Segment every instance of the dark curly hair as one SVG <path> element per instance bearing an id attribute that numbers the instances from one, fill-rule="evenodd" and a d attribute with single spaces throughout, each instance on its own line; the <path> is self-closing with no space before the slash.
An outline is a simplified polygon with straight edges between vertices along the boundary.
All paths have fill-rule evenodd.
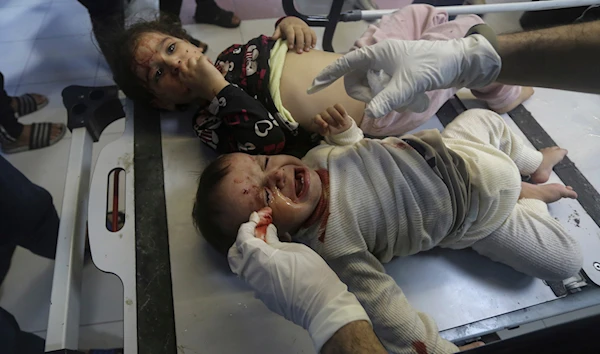
<path id="1" fill-rule="evenodd" d="M 192 213 L 193 220 L 196 227 L 211 246 L 221 253 L 226 255 L 230 247 L 235 243 L 236 233 L 231 234 L 225 230 L 220 222 L 224 211 L 218 199 L 217 191 L 223 179 L 230 171 L 230 164 L 228 155 L 221 155 L 205 168 L 201 176 Z"/>
<path id="2" fill-rule="evenodd" d="M 143 81 L 138 78 L 133 69 L 134 58 L 135 50 L 142 35 L 151 32 L 162 33 L 174 37 L 188 40 L 191 38 L 183 28 L 178 19 L 166 14 L 157 14 L 153 20 L 142 20 L 132 24 L 128 28 L 106 33 L 97 40 L 103 42 L 102 50 L 112 71 L 114 80 L 121 90 L 132 100 L 139 100 L 143 102 L 150 102 L 155 97 L 146 87 Z"/>

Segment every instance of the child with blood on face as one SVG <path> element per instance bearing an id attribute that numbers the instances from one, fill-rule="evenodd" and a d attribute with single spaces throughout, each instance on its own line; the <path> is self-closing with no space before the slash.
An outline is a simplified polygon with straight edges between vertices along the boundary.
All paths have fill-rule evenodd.
<path id="1" fill-rule="evenodd" d="M 363 305 L 372 321 L 375 332 L 390 353 L 413 352 L 412 343 L 423 343 L 429 353 L 445 353 L 457 351 L 457 347 L 440 337 L 435 324 L 430 317 L 411 308 L 394 279 L 387 275 L 382 265 L 396 257 L 408 256 L 437 247 L 461 249 L 470 247 L 479 253 L 529 275 L 547 280 L 562 280 L 574 275 L 581 269 L 582 255 L 577 243 L 548 212 L 547 204 L 563 198 L 577 198 L 572 188 L 557 184 L 533 184 L 521 182 L 521 175 L 529 175 L 533 183 L 547 183 L 553 166 L 563 159 L 568 151 L 555 147 L 537 151 L 525 145 L 498 114 L 485 110 L 469 110 L 459 116 L 441 133 L 436 130 L 425 130 L 414 134 L 380 140 L 363 138 L 363 134 L 341 105 L 336 105 L 314 117 L 326 142 L 314 148 L 301 160 L 289 155 L 259 156 L 237 153 L 221 156 L 205 169 L 199 184 L 193 217 L 203 237 L 213 246 L 224 253 L 233 245 L 239 226 L 246 221 L 251 213 L 262 209 L 277 228 L 279 237 L 307 244 L 322 256 Z"/>
<path id="2" fill-rule="evenodd" d="M 234 44 L 219 55 L 214 65 L 201 50 L 185 40 L 185 33 L 180 24 L 168 24 L 163 20 L 134 24 L 120 37 L 115 39 L 112 46 L 115 53 L 108 55 L 115 81 L 129 98 L 150 102 L 156 107 L 171 110 L 190 104 L 199 104 L 200 108 L 193 119 L 194 130 L 203 142 L 222 153 L 245 152 L 252 154 L 272 154 L 284 152 L 300 156 L 315 144 L 314 135 L 320 132 L 312 117 L 336 103 L 342 104 L 359 127 L 368 135 L 380 137 L 401 135 L 419 126 L 432 117 L 445 101 L 454 95 L 456 88 L 429 92 L 430 106 L 425 112 L 392 112 L 383 117 L 370 117 L 365 114 L 365 104 L 347 96 L 343 80 L 338 80 L 329 87 L 312 95 L 305 93 L 316 75 L 342 55 L 313 49 L 316 44 L 316 34 L 302 20 L 289 16 L 278 21 L 273 36 L 260 36 L 243 45 Z M 420 4 L 405 7 L 368 28 L 351 49 L 371 45 L 385 39 L 422 40 L 448 40 L 464 37 L 470 28 L 484 22 L 475 15 L 464 16 L 448 22 L 448 13 L 430 6 Z M 492 85 L 472 91 L 475 96 L 486 101 L 490 107 L 498 112 L 508 112 L 534 93 L 530 88 L 497 84 Z"/>

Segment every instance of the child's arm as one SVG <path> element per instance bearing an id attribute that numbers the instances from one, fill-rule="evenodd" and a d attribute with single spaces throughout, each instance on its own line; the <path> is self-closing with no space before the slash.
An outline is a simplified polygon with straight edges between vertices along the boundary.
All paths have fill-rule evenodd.
<path id="1" fill-rule="evenodd" d="M 328 144 L 333 145 L 351 145 L 356 143 L 364 138 L 363 132 L 356 124 L 353 118 L 348 115 L 342 105 L 336 104 L 325 111 L 315 116 L 313 120 L 314 124 L 318 127 L 319 134 L 323 136 Z"/>
<path id="2" fill-rule="evenodd" d="M 241 151 L 251 154 L 275 154 L 281 152 L 285 145 L 285 134 L 277 122 L 261 104 L 240 88 L 233 85 L 228 85 L 221 90 L 212 101 L 208 109 L 211 115 L 218 117 L 217 121 L 211 121 L 209 117 L 199 122 L 199 117 L 194 127 L 201 140 L 221 153 L 227 153 Z"/>
<path id="3" fill-rule="evenodd" d="M 356 253 L 333 259 L 327 259 L 327 262 L 358 300 L 365 309 L 371 320 L 376 334 L 389 353 L 414 353 L 426 352 L 431 354 L 438 353 L 453 353 L 459 351 L 458 347 L 440 337 L 437 327 L 432 319 L 428 315 L 418 312 L 412 308 L 402 291 L 397 285 L 393 278 L 386 274 L 382 265 L 368 250 Z"/>
<path id="4" fill-rule="evenodd" d="M 295 48 L 295 49 L 299 55 L 304 51 L 309 51 L 316 46 L 317 42 L 316 33 L 302 20 L 293 16 L 288 16 L 283 18 L 276 24 L 276 28 L 271 38 L 275 40 L 282 38 L 287 40 L 288 46 L 290 50 Z"/>

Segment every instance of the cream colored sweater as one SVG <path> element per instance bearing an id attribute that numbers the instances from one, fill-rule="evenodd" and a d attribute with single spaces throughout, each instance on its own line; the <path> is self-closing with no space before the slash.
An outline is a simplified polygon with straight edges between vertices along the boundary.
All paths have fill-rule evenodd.
<path id="1" fill-rule="evenodd" d="M 456 346 L 440 337 L 434 321 L 427 315 L 414 310 L 392 277 L 387 275 L 382 265 L 396 256 L 407 256 L 441 245 L 448 247 L 463 242 L 469 228 L 462 228 L 451 237 L 451 241 L 445 240 L 454 219 L 453 210 L 448 188 L 419 153 L 405 144 L 398 137 L 381 140 L 363 139 L 362 131 L 353 124 L 352 129 L 328 139 L 327 143 L 312 149 L 303 160 L 310 168 L 329 170 L 329 210 L 322 226 L 319 222 L 295 234 L 293 239 L 307 244 L 322 256 L 363 305 L 373 323 L 375 332 L 388 351 L 394 353 L 415 353 L 425 346 L 428 353 L 451 353 L 459 350 Z M 509 201 L 505 203 L 479 202 L 479 186 L 471 185 L 471 208 L 466 212 L 468 220 L 463 224 L 473 225 L 486 232 L 491 228 L 497 227 L 506 219 L 516 203 L 518 194 L 509 196 Z M 494 189 L 503 189 L 505 183 L 511 191 L 515 183 L 520 189 L 520 178 L 517 170 L 515 177 L 505 181 L 492 181 Z M 477 232 L 467 236 L 469 244 L 488 235 Z M 485 215 L 479 214 L 478 207 L 486 205 Z M 482 179 L 478 177 L 474 183 L 481 183 Z M 484 197 L 489 198 L 487 190 Z"/>

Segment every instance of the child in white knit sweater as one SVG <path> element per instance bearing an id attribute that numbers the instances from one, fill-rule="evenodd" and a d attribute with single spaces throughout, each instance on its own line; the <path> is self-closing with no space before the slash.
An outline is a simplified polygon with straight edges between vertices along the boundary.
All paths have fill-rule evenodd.
<path id="1" fill-rule="evenodd" d="M 280 237 L 291 235 L 292 240 L 307 244 L 322 256 L 363 305 L 373 323 L 375 332 L 389 352 L 410 353 L 425 346 L 428 353 L 446 353 L 458 351 L 457 347 L 440 337 L 433 321 L 426 315 L 411 308 L 401 290 L 381 266 L 396 256 L 408 256 L 437 246 L 456 249 L 471 247 L 479 253 L 530 275 L 547 280 L 563 280 L 581 270 L 582 256 L 578 244 L 548 212 L 546 203 L 577 196 L 572 188 L 557 184 L 540 185 L 521 182 L 521 175 L 530 175 L 534 183 L 546 183 L 553 167 L 566 155 L 566 150 L 555 147 L 536 151 L 525 145 L 496 113 L 485 110 L 470 110 L 460 115 L 441 134 L 436 130 L 427 130 L 398 138 L 364 139 L 362 132 L 340 106 L 336 105 L 314 118 L 327 142 L 313 149 L 301 161 L 291 156 L 252 156 L 244 154 L 224 155 L 208 166 L 201 178 L 193 216 L 202 234 L 213 246 L 224 252 L 233 244 L 237 229 L 252 212 L 269 206 Z"/>

